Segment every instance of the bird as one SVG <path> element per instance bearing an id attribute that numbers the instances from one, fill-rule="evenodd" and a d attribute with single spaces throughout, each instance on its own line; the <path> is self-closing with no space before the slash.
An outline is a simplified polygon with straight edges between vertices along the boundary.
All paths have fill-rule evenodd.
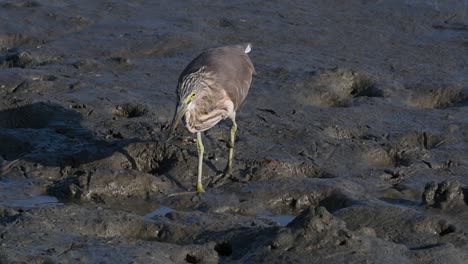
<path id="1" fill-rule="evenodd" d="M 202 132 L 211 128 L 228 117 L 231 121 L 228 162 L 222 176 L 231 175 L 234 156 L 234 145 L 237 128 L 236 117 L 236 112 L 242 104 L 248 93 L 255 73 L 255 69 L 248 55 L 252 48 L 250 43 L 240 44 L 211 48 L 204 51 L 189 63 L 179 76 L 177 90 L 178 102 L 170 128 L 168 138 L 170 139 L 181 120 L 185 116 L 185 125 L 188 131 L 197 135 L 196 141 L 198 156 L 198 162 L 197 193 L 205 192 L 202 182 L 202 171 L 204 148 L 202 140 Z"/>

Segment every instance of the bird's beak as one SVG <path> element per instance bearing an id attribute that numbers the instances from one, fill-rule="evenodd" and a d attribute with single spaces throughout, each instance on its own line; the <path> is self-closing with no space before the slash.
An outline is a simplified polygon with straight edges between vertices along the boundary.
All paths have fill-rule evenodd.
<path id="1" fill-rule="evenodd" d="M 168 133 L 167 142 L 171 140 L 174 132 L 178 124 L 181 120 L 185 113 L 187 112 L 188 104 L 183 102 L 180 102 L 177 107 L 170 129 Z"/>

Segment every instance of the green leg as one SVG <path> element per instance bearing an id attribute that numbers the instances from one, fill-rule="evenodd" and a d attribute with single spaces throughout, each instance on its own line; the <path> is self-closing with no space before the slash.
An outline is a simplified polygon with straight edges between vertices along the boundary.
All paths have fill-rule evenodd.
<path id="1" fill-rule="evenodd" d="M 228 162 L 225 173 L 230 174 L 228 175 L 232 174 L 232 166 L 234 157 L 234 153 L 235 137 L 237 129 L 237 125 L 234 118 L 233 120 L 232 118 L 232 124 L 230 132 L 230 138 L 229 153 L 229 157 Z"/>
<path id="2" fill-rule="evenodd" d="M 235 137 L 237 129 L 237 125 L 234 119 L 232 119 L 232 125 L 230 131 L 230 142 L 228 143 L 229 151 L 229 155 L 227 165 L 223 173 L 219 174 L 211 181 L 210 185 L 213 186 L 219 186 L 226 182 L 231 176 L 232 174 L 232 170 L 234 157 L 234 153 Z"/>
<path id="3" fill-rule="evenodd" d="M 198 171 L 197 188 L 197 192 L 202 193 L 200 192 L 205 192 L 202 183 L 202 172 L 203 158 L 204 148 L 201 136 L 201 132 L 197 132 L 197 146 L 199 162 L 198 165 Z"/>

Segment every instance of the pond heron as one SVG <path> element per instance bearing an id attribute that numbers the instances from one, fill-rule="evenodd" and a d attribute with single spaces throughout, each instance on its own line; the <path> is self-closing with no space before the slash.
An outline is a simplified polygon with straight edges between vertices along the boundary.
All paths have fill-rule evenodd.
<path id="1" fill-rule="evenodd" d="M 204 148 L 202 140 L 202 132 L 211 128 L 222 120 L 228 118 L 233 122 L 230 130 L 229 155 L 227 165 L 223 175 L 230 175 L 232 172 L 232 166 L 234 154 L 234 145 L 237 126 L 235 119 L 237 110 L 244 100 L 248 93 L 252 80 L 252 76 L 255 72 L 254 67 L 248 55 L 252 48 L 252 44 L 240 44 L 209 49 L 205 51 L 188 64 L 179 77 L 177 89 L 178 99 L 177 107 L 169 132 L 171 136 L 180 121 L 185 115 L 185 125 L 189 132 L 197 134 L 198 166 L 197 193 L 204 192 L 202 181 L 202 168 Z"/>

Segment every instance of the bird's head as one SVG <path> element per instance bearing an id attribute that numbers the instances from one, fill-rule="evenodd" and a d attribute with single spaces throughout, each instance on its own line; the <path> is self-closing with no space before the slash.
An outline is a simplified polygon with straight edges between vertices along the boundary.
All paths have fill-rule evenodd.
<path id="1" fill-rule="evenodd" d="M 199 93 L 200 90 L 203 86 L 203 78 L 201 78 L 200 73 L 204 68 L 205 67 L 194 73 L 186 75 L 179 83 L 177 91 L 178 91 L 178 102 L 176 111 L 170 128 L 169 133 L 168 140 L 170 140 L 177 126 L 185 114 L 192 103 Z"/>

